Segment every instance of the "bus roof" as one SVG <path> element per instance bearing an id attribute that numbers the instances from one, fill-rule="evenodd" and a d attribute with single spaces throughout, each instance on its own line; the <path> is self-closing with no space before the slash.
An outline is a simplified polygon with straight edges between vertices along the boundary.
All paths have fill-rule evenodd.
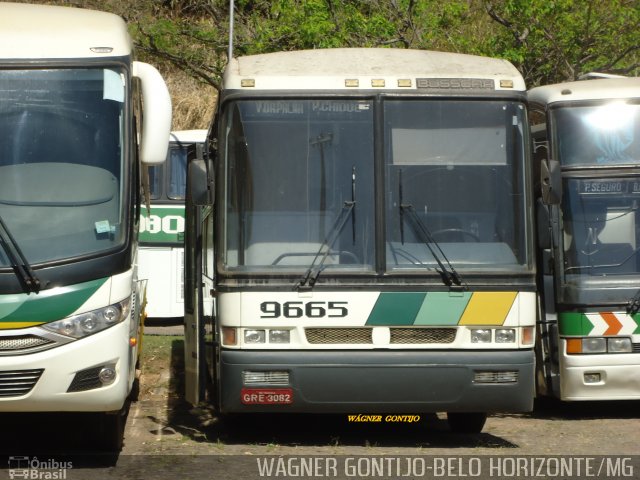
<path id="1" fill-rule="evenodd" d="M 281 52 L 233 58 L 225 70 L 224 89 L 289 90 L 334 90 L 373 89 L 416 90 L 422 88 L 442 89 L 459 91 L 475 89 L 525 91 L 524 81 L 516 68 L 506 60 L 454 53 L 418 50 L 381 48 L 349 48 L 345 49 L 324 49 Z M 489 83 L 493 84 L 494 88 L 486 88 Z M 425 82 L 432 79 L 441 79 L 431 82 Z"/>
<path id="2" fill-rule="evenodd" d="M 640 78 L 636 77 L 629 78 L 608 78 L 578 81 L 555 84 L 532 88 L 527 94 L 530 102 L 544 105 L 557 102 L 580 101 L 605 99 L 640 98 Z"/>
<path id="3" fill-rule="evenodd" d="M 130 55 L 132 48 L 132 43 L 123 19 L 113 14 L 79 8 L 26 4 L 0 3 L 0 62 L 7 60 L 28 60 L 90 58 L 121 56 Z"/>

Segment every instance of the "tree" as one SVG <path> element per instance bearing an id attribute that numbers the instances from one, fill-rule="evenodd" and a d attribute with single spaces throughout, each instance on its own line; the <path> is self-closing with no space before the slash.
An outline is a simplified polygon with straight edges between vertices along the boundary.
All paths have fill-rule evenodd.
<path id="1" fill-rule="evenodd" d="M 637 41 L 640 24 L 640 10 L 637 0 L 595 0 L 587 2 L 571 0 L 485 0 L 484 5 L 487 13 L 502 29 L 485 43 L 486 53 L 502 56 L 513 62 L 522 72 L 530 86 L 577 79 L 582 75 L 591 71 L 627 75 L 637 75 L 640 71 L 640 46 Z"/>

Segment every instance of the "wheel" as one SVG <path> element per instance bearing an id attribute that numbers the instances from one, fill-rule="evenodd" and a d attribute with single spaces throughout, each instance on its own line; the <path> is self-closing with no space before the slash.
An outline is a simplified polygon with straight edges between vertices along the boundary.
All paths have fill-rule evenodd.
<path id="1" fill-rule="evenodd" d="M 115 453 L 121 451 L 124 441 L 124 434 L 126 421 L 128 410 L 128 405 L 126 402 L 122 409 L 116 412 L 106 412 L 98 414 L 98 427 L 96 431 L 96 442 L 99 449 L 105 452 Z"/>
<path id="2" fill-rule="evenodd" d="M 480 433 L 482 430 L 486 421 L 487 414 L 483 412 L 447 412 L 447 421 L 452 431 L 456 433 Z"/>
<path id="3" fill-rule="evenodd" d="M 458 228 L 447 228 L 431 232 L 432 237 L 443 236 L 449 236 L 451 241 L 456 241 L 459 237 L 463 242 L 465 237 L 471 238 L 475 242 L 480 242 L 480 238 L 474 233 L 470 231 Z"/>

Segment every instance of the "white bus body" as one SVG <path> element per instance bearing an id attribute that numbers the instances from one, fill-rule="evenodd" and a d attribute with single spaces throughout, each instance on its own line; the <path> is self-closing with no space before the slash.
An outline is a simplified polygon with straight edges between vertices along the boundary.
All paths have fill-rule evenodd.
<path id="1" fill-rule="evenodd" d="M 259 55 L 232 59 L 225 72 L 217 115 L 210 131 L 209 182 L 215 177 L 215 205 L 192 209 L 193 223 L 187 222 L 187 264 L 185 334 L 188 400 L 200 401 L 206 376 L 213 379 L 213 398 L 220 412 L 415 413 L 446 411 L 453 429 L 479 432 L 489 411 L 530 411 L 534 392 L 533 334 L 536 310 L 524 80 L 513 66 L 502 60 L 439 52 L 386 49 L 331 49 Z M 192 195 L 201 199 L 202 166 L 193 165 Z M 214 295 L 214 311 L 208 311 L 203 301 Z"/>
<path id="2" fill-rule="evenodd" d="M 149 318 L 183 318 L 184 312 L 184 205 L 186 190 L 186 175 L 188 161 L 193 158 L 201 158 L 207 131 L 203 130 L 172 131 L 170 138 L 167 160 L 163 165 L 149 166 L 150 212 L 144 207 L 141 212 L 139 237 L 138 274 L 141 279 L 147 279 L 147 304 L 146 311 Z"/>
<path id="3" fill-rule="evenodd" d="M 540 350 L 540 391 L 567 401 L 612 400 L 640 400 L 640 315 L 638 311 L 640 284 L 640 215 L 638 207 L 640 200 L 640 78 L 611 78 L 564 83 L 533 88 L 529 93 L 536 167 L 541 171 L 538 208 L 539 280 L 543 309 L 540 326 L 541 339 Z"/>
<path id="4" fill-rule="evenodd" d="M 132 60 L 132 45 L 125 22 L 116 15 L 76 8 L 0 3 L 0 217 L 0 412 L 101 412 L 101 441 L 106 447 L 118 449 L 121 444 L 125 402 L 133 388 L 138 357 L 141 309 L 145 289 L 136 272 L 137 234 L 140 203 L 140 163 L 157 164 L 165 160 L 171 121 L 171 103 L 166 85 L 155 67 Z M 141 94 L 145 111 L 141 117 Z"/>

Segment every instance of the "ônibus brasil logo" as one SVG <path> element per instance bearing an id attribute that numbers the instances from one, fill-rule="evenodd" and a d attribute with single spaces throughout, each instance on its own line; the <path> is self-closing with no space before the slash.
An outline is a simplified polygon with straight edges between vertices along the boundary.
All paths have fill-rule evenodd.
<path id="1" fill-rule="evenodd" d="M 73 467 L 71 462 L 58 461 L 54 459 L 39 460 L 37 457 L 19 456 L 10 456 L 8 460 L 9 474 L 10 479 L 14 479 L 55 480 L 63 480 L 67 478 L 67 471 Z"/>

